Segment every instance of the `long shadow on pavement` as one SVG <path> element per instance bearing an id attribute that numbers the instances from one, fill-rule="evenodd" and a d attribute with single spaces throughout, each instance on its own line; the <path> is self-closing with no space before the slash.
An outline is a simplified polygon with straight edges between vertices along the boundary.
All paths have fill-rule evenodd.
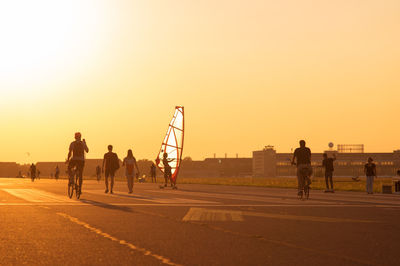
<path id="1" fill-rule="evenodd" d="M 83 203 L 89 204 L 95 206 L 107 209 L 116 210 L 127 212 L 133 213 L 132 212 L 131 208 L 125 206 L 117 206 L 109 204 L 102 202 L 95 201 L 86 199 L 81 199 L 80 201 Z"/>

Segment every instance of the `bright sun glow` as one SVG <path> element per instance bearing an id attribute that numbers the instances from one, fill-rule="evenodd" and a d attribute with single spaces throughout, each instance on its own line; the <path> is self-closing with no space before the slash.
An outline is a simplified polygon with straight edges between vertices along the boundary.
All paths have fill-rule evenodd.
<path id="1" fill-rule="evenodd" d="M 95 5 L 89 1 L 61 1 L 41 0 L 35 1 L 1 1 L 0 6 L 0 33 L 2 37 L 0 44 L 0 74 L 2 91 L 9 87 L 9 90 L 17 93 L 35 91 L 26 83 L 33 85 L 45 77 L 48 81 L 69 68 L 80 59 L 87 57 L 87 53 L 93 53 L 93 44 L 99 42 L 99 34 L 101 26 L 99 5 Z"/>

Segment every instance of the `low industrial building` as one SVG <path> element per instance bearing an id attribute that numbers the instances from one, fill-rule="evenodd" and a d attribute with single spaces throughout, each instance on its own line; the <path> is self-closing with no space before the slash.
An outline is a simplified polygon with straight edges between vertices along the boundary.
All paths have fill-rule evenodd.
<path id="1" fill-rule="evenodd" d="M 371 153 L 357 152 L 361 149 L 353 149 L 346 147 L 350 152 L 341 152 L 341 150 L 330 150 L 323 152 L 328 154 L 328 157 L 332 157 L 335 155 L 337 159 L 334 163 L 335 172 L 334 173 L 335 176 L 354 177 L 364 176 L 364 165 L 366 164 L 369 157 L 373 158 L 374 162 L 377 166 L 377 176 L 394 176 L 400 167 L 400 149 L 390 153 Z M 258 177 L 275 177 L 296 176 L 296 167 L 291 164 L 293 153 L 277 153 L 275 149 L 271 146 L 266 146 L 263 150 L 255 151 L 253 153 L 253 176 Z M 322 162 L 323 158 L 323 153 L 312 153 L 311 164 L 313 168 L 314 176 L 323 176 Z"/>

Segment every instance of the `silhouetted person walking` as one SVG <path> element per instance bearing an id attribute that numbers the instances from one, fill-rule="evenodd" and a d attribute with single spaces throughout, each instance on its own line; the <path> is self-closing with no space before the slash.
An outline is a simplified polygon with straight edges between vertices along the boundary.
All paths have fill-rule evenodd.
<path id="1" fill-rule="evenodd" d="M 298 190 L 298 194 L 300 197 L 303 193 L 303 188 L 305 184 L 305 182 L 307 182 L 311 183 L 310 177 L 312 172 L 311 163 L 311 151 L 310 149 L 306 147 L 306 143 L 303 139 L 299 141 L 300 147 L 296 149 L 293 155 L 292 164 L 296 165 L 297 167 Z M 303 175 L 304 171 L 308 173 L 306 178 L 305 179 Z"/>
<path id="2" fill-rule="evenodd" d="M 330 192 L 334 193 L 333 182 L 333 177 L 334 167 L 333 163 L 336 159 L 336 155 L 334 154 L 333 153 L 333 158 L 328 158 L 328 156 L 325 152 L 323 155 L 322 168 L 323 166 L 325 170 L 325 174 L 326 188 L 325 192 Z M 329 186 L 330 183 L 330 188 Z"/>
<path id="3" fill-rule="evenodd" d="M 109 176 L 111 180 L 110 187 L 110 193 L 113 194 L 113 190 L 115 173 L 119 168 L 119 160 L 117 154 L 112 152 L 113 148 L 113 146 L 112 145 L 108 145 L 108 152 L 104 154 L 104 156 L 102 168 L 102 172 L 105 173 L 105 182 L 106 188 L 105 193 L 109 192 L 108 180 Z"/>
<path id="4" fill-rule="evenodd" d="M 133 155 L 132 150 L 129 149 L 127 153 L 127 157 L 124 158 L 123 162 L 123 166 L 127 167 L 126 168 L 125 175 L 126 173 L 127 183 L 129 193 L 131 193 L 133 192 L 133 188 L 135 173 L 135 168 L 136 166 L 137 174 L 138 175 L 139 175 L 139 171 L 136 159 Z"/>
<path id="5" fill-rule="evenodd" d="M 100 166 L 98 165 L 96 168 L 96 173 L 97 181 L 100 181 L 101 177 L 101 173 L 102 171 Z"/>
<path id="6" fill-rule="evenodd" d="M 35 164 L 32 163 L 30 167 L 30 174 L 32 182 L 35 180 L 36 176 L 36 168 Z"/>
<path id="7" fill-rule="evenodd" d="M 59 178 L 60 171 L 58 166 L 57 164 L 55 171 L 55 179 L 58 180 Z"/>
<path id="8" fill-rule="evenodd" d="M 88 153 L 89 151 L 88 147 L 86 143 L 85 139 L 81 140 L 81 134 L 82 133 L 79 132 L 75 133 L 75 141 L 72 142 L 69 147 L 69 152 L 67 156 L 67 160 L 68 166 L 67 172 L 69 176 L 70 181 L 74 182 L 73 179 L 73 170 L 75 167 L 75 174 L 77 175 L 79 182 L 80 193 L 82 193 L 83 173 L 85 161 L 85 152 Z"/>
<path id="9" fill-rule="evenodd" d="M 377 176 L 376 171 L 376 166 L 373 162 L 373 160 L 370 156 L 368 159 L 368 163 L 366 165 L 365 163 L 364 171 L 366 175 L 366 190 L 367 194 L 373 194 L 373 186 L 374 178 L 378 177 Z"/>
<path id="10" fill-rule="evenodd" d="M 157 183 L 156 176 L 156 167 L 154 163 L 152 163 L 152 165 L 150 167 L 150 174 L 152 181 L 152 183 Z"/>

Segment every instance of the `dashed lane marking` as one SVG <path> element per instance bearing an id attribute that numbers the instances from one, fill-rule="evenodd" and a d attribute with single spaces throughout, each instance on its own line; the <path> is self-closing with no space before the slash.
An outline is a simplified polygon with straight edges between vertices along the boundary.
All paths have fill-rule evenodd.
<path id="1" fill-rule="evenodd" d="M 105 238 L 118 243 L 131 249 L 132 250 L 137 251 L 145 255 L 146 256 L 150 256 L 156 259 L 162 263 L 168 265 L 169 265 L 177 266 L 180 265 L 173 262 L 169 259 L 160 255 L 158 255 L 144 248 L 139 247 L 135 245 L 124 240 L 121 240 L 106 233 L 92 226 L 85 222 L 79 220 L 79 219 L 64 213 L 60 212 L 56 214 L 67 219 L 74 223 L 84 227 L 91 231 L 92 232 Z"/>

